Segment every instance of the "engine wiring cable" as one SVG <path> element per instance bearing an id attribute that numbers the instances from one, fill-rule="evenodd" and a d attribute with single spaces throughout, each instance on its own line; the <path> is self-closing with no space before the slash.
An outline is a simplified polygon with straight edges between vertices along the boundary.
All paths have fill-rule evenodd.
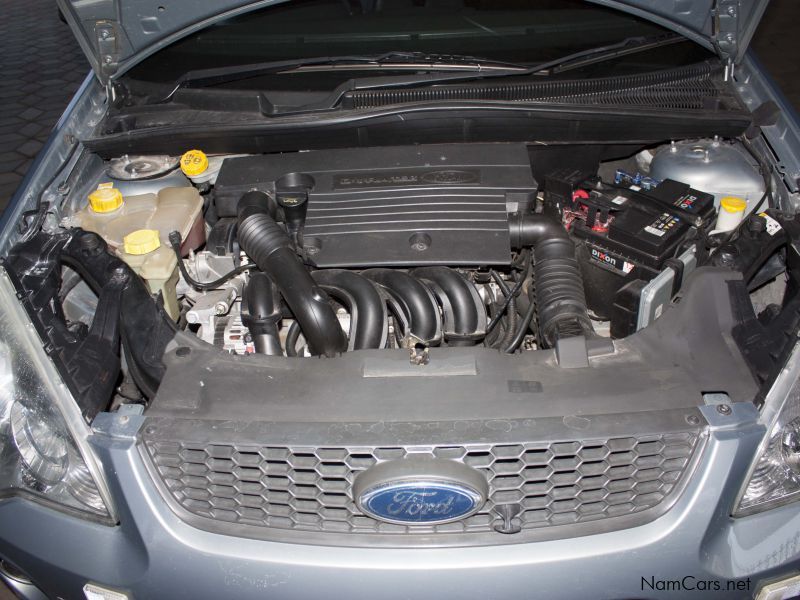
<path id="1" fill-rule="evenodd" d="M 535 302 L 531 301 L 523 317 L 519 327 L 516 331 L 510 343 L 506 347 L 504 351 L 507 354 L 514 354 L 521 344 L 533 319 L 535 308 Z"/>
<path id="2" fill-rule="evenodd" d="M 499 308 L 497 312 L 492 318 L 487 326 L 486 331 L 487 335 L 491 332 L 501 319 L 508 308 L 511 299 L 517 296 L 530 272 L 530 253 L 526 251 L 525 255 L 522 275 L 511 290 L 510 294 L 506 295 L 503 303 Z M 497 284 L 498 279 L 503 280 L 495 270 L 491 270 L 490 274 Z M 503 286 L 498 283 L 498 287 L 503 291 Z M 505 285 L 504 280 L 502 285 Z"/>
<path id="3" fill-rule="evenodd" d="M 201 282 L 194 279 L 187 270 L 181 255 L 181 234 L 177 231 L 171 231 L 168 237 L 170 244 L 178 260 L 178 266 L 181 274 L 188 285 L 199 291 L 206 291 L 215 289 L 222 285 L 231 279 L 247 271 L 257 268 L 257 264 L 251 263 L 237 267 L 215 280 L 207 282 Z"/>
<path id="4" fill-rule="evenodd" d="M 504 295 L 508 299 L 507 306 L 507 313 L 505 331 L 498 344 L 501 349 L 510 344 L 514 336 L 517 323 L 517 316 L 515 294 L 511 291 L 506 283 L 498 273 L 493 271 L 492 275 L 496 283 Z"/>

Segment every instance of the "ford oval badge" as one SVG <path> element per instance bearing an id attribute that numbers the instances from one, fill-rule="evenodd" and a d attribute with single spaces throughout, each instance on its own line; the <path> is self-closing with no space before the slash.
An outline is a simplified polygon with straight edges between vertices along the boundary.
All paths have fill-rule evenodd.
<path id="1" fill-rule="evenodd" d="M 431 525 L 451 522 L 468 517 L 480 509 L 485 502 L 488 487 L 485 477 L 479 472 L 461 463 L 437 459 L 412 458 L 380 464 L 358 475 L 354 485 L 354 495 L 359 508 L 367 515 L 385 522 L 408 525 Z"/>

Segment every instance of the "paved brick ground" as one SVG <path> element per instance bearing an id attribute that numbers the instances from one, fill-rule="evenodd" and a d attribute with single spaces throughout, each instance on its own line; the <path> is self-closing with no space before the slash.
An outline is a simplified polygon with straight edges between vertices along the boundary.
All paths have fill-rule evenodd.
<path id="1" fill-rule="evenodd" d="M 59 19 L 55 3 L 51 0 L 4 0 L 0 29 L 0 211 L 4 208 L 68 102 L 88 72 L 89 67 L 68 26 Z"/>

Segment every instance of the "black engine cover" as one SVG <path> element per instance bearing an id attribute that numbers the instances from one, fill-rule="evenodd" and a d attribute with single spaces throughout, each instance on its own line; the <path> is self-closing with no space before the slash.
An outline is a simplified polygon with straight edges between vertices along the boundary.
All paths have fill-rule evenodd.
<path id="1" fill-rule="evenodd" d="M 507 213 L 530 209 L 536 197 L 537 185 L 532 175 L 527 148 L 522 144 L 462 144 L 348 149 L 234 158 L 225 161 L 217 179 L 215 191 L 219 216 L 235 216 L 237 203 L 244 192 L 255 189 L 266 193 L 278 204 L 283 194 L 292 203 L 307 202 L 302 238 L 309 261 L 320 267 L 410 266 L 425 265 L 471 266 L 508 264 L 511 260 Z"/>

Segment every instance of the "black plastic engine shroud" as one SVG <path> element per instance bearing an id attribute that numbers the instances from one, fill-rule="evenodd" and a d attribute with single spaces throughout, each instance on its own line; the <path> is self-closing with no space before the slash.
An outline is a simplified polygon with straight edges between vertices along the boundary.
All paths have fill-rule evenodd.
<path id="1" fill-rule="evenodd" d="M 308 261 L 319 267 L 414 266 L 442 265 L 453 266 L 503 265 L 511 261 L 508 214 L 529 209 L 535 200 L 538 186 L 532 174 L 528 150 L 524 144 L 453 144 L 352 149 L 232 158 L 224 162 L 215 184 L 215 199 L 219 217 L 234 217 L 239 199 L 246 191 L 257 190 L 267 193 L 275 203 L 274 210 L 281 214 L 281 196 L 301 197 L 307 205 L 302 237 Z"/>

